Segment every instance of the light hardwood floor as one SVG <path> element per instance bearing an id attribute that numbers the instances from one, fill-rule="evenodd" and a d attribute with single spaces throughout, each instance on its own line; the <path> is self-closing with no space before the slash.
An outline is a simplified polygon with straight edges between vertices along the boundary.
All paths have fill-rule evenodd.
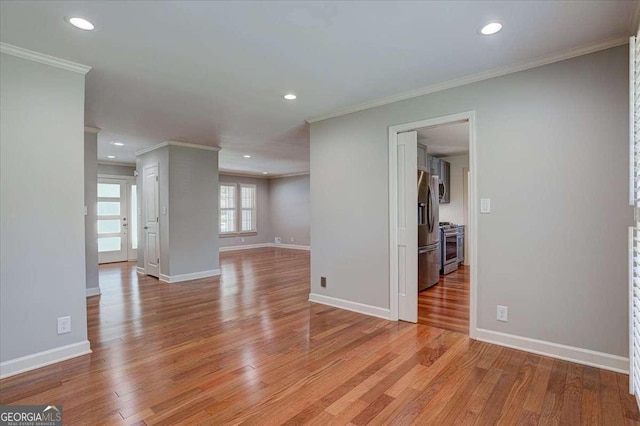
<path id="1" fill-rule="evenodd" d="M 458 270 L 445 276 L 441 276 L 438 284 L 423 291 L 418 294 L 418 322 L 424 324 L 453 331 L 469 334 L 470 272 L 469 266 L 461 266 Z"/>
<path id="2" fill-rule="evenodd" d="M 89 335 L 94 353 L 0 381 L 1 404 L 63 404 L 65 424 L 318 424 L 457 424 L 597 424 L 606 425 L 639 424 L 640 417 L 633 398 L 627 394 L 627 376 L 469 340 L 466 335 L 425 325 L 391 322 L 308 302 L 309 282 L 309 253 L 301 251 L 269 248 L 221 254 L 222 277 L 177 284 L 163 284 L 152 278 L 136 276 L 134 264 L 105 265 L 99 269 L 103 295 L 88 300 Z"/>

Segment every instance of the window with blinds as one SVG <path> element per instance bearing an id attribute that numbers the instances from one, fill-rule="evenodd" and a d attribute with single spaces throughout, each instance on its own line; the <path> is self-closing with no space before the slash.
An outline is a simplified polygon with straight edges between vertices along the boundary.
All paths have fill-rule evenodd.
<path id="1" fill-rule="evenodd" d="M 257 213 L 256 196 L 256 186 L 254 185 L 240 184 L 241 202 L 241 232 L 256 232 Z"/>
<path id="2" fill-rule="evenodd" d="M 640 401 L 639 395 L 640 391 L 640 230 L 639 223 L 640 213 L 640 44 L 638 40 L 640 34 L 630 38 L 630 120 L 630 186 L 630 203 L 634 208 L 634 224 L 629 231 L 629 324 L 630 336 L 629 340 L 630 374 L 629 381 L 631 393 L 635 395 L 636 401 Z"/>
<path id="3" fill-rule="evenodd" d="M 219 184 L 219 230 L 220 234 L 228 234 L 237 232 L 237 220 L 236 222 L 237 210 L 236 206 L 237 204 L 237 188 L 235 184 Z"/>
<path id="4" fill-rule="evenodd" d="M 257 232 L 257 210 L 256 185 L 248 184 L 222 183 L 219 186 L 219 233 L 228 235 L 242 233 L 253 233 Z"/>

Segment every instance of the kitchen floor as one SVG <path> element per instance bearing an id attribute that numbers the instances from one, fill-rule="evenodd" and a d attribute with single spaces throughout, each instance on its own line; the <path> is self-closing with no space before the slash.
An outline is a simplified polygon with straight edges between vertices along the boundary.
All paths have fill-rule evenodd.
<path id="1" fill-rule="evenodd" d="M 470 273 L 470 266 L 460 266 L 458 270 L 445 276 L 441 276 L 438 284 L 423 291 L 418 294 L 418 323 L 424 324 L 452 331 L 469 334 L 469 311 L 470 289 L 469 281 Z"/>

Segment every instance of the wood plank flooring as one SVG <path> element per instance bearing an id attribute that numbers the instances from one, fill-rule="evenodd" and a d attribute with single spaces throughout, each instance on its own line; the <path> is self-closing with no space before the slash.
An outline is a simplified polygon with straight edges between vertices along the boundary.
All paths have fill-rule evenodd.
<path id="1" fill-rule="evenodd" d="M 268 248 L 221 253 L 222 277 L 170 285 L 136 275 L 134 264 L 110 264 L 99 268 L 103 295 L 87 301 L 91 354 L 0 381 L 0 404 L 63 404 L 64 425 L 130 424 L 139 425 L 207 424 L 322 425 L 431 424 L 435 425 L 552 424 L 640 424 L 640 417 L 633 398 L 627 392 L 627 376 L 470 340 L 466 335 L 426 325 L 391 322 L 308 302 L 309 282 L 309 253 L 301 251 Z"/>
<path id="2" fill-rule="evenodd" d="M 423 291 L 418 294 L 418 322 L 424 324 L 453 331 L 469 334 L 470 269 L 469 266 L 461 266 L 458 270 L 445 276 L 441 276 L 438 284 Z"/>

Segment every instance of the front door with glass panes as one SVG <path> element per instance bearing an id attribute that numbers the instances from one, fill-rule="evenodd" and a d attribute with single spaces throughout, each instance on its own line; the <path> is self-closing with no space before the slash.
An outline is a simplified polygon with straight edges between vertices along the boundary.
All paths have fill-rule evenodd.
<path id="1" fill-rule="evenodd" d="M 129 259 L 128 252 L 129 246 L 128 233 L 129 233 L 127 193 L 127 180 L 123 179 L 99 178 L 98 181 L 97 215 L 98 247 L 98 253 L 99 263 L 103 263 L 127 261 Z"/>

